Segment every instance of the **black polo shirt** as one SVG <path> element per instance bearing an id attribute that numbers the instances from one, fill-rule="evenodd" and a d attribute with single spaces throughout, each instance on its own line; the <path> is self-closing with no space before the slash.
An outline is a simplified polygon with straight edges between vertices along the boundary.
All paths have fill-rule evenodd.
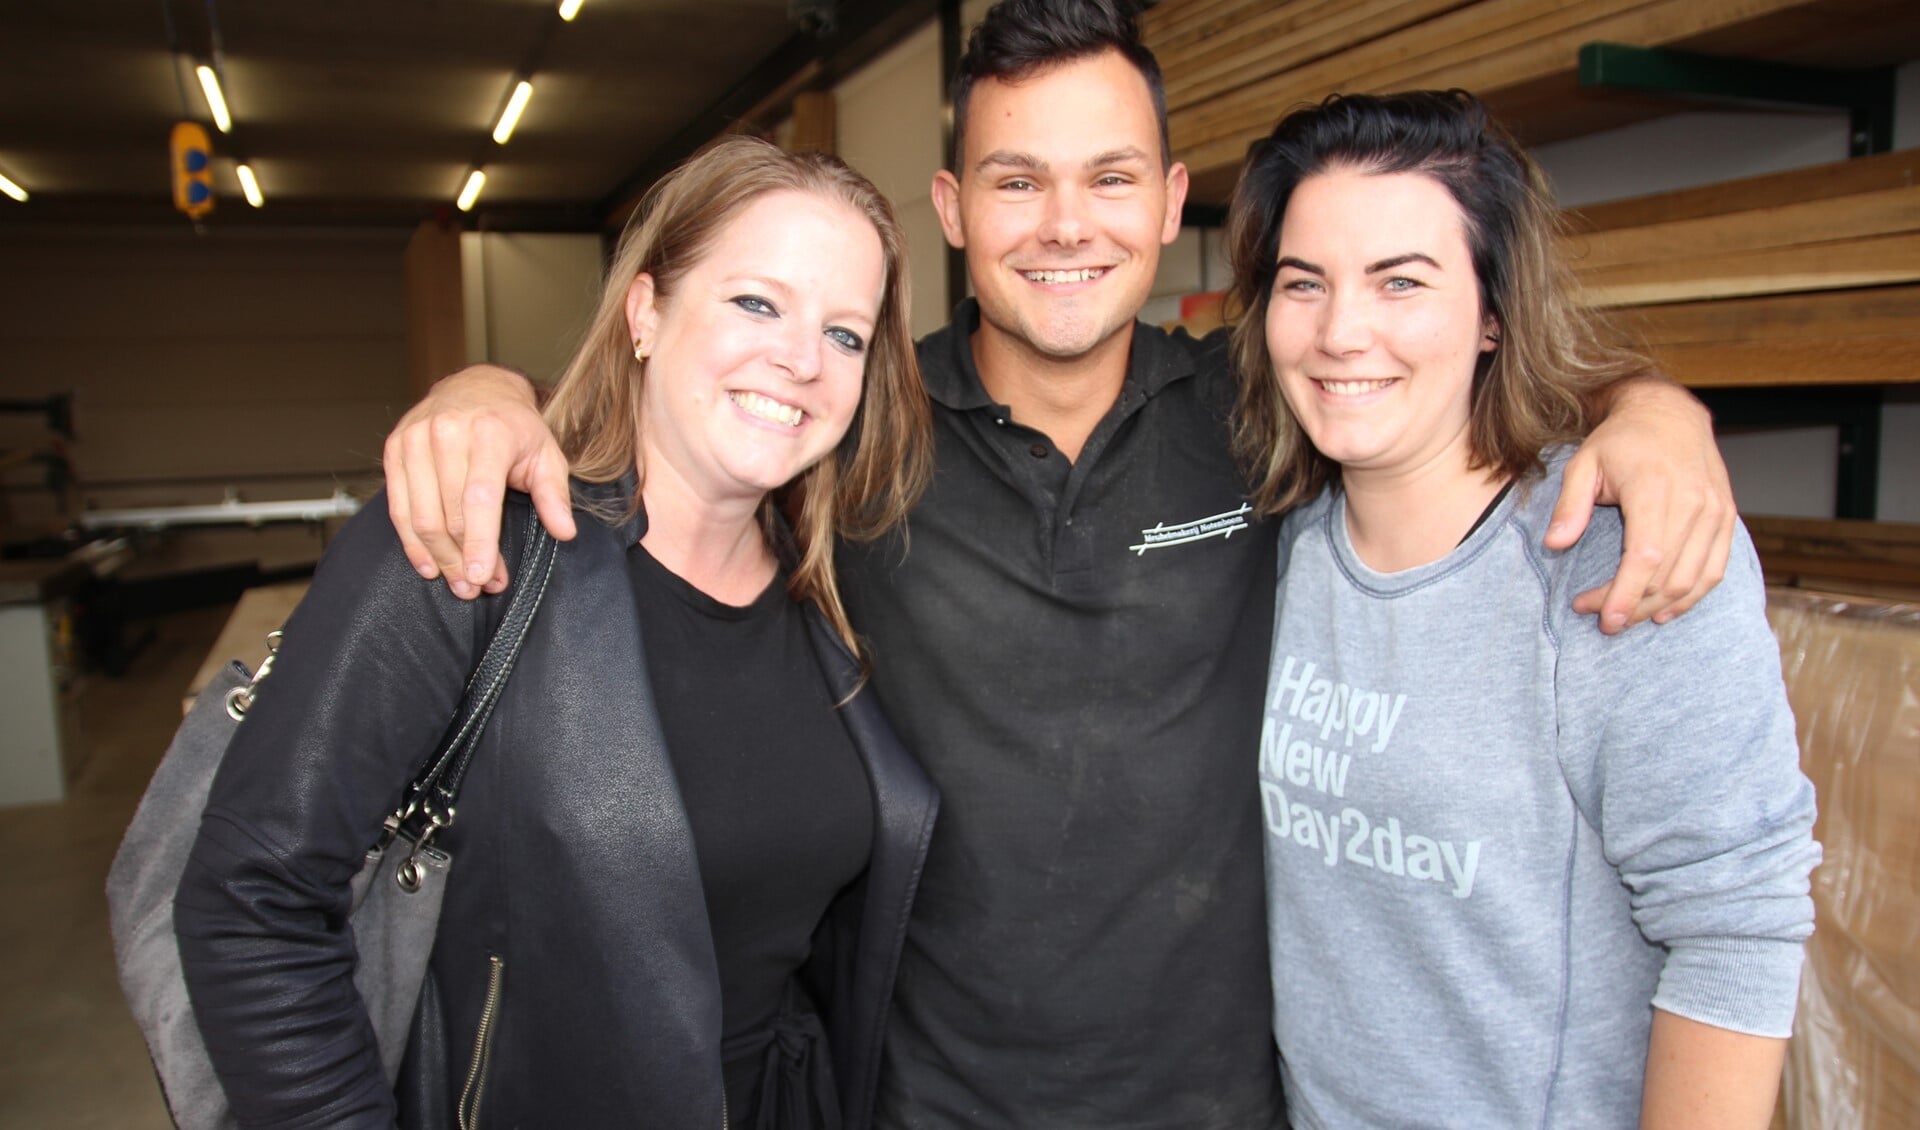
<path id="1" fill-rule="evenodd" d="M 988 398 L 968 347 L 980 315 L 971 299 L 918 352 L 935 406 L 937 472 L 902 536 L 842 549 L 839 566 L 851 616 L 871 647 L 875 686 L 894 723 L 940 786 L 944 798 L 902 959 L 879 1102 L 881 1127 L 1259 1128 L 1284 1125 L 1272 1041 L 1256 755 L 1272 628 L 1276 532 L 1250 515 L 1226 439 L 1233 393 L 1220 337 L 1199 341 L 1136 323 L 1125 387 L 1074 463 Z"/>

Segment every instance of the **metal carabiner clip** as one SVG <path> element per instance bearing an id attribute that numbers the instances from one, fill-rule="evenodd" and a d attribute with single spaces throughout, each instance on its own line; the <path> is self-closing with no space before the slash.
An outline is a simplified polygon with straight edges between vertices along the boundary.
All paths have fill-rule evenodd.
<path id="1" fill-rule="evenodd" d="M 257 689 L 273 667 L 283 636 L 282 630 L 276 629 L 267 635 L 268 654 L 245 686 L 233 688 L 226 696 L 225 705 L 227 713 L 236 722 L 242 721 L 253 703 Z"/>

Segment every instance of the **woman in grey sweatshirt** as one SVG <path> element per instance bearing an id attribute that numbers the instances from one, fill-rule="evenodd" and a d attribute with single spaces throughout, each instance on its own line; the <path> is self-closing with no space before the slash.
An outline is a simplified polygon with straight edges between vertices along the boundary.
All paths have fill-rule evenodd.
<path id="1" fill-rule="evenodd" d="M 1578 597 L 1610 575 L 1624 539 L 1617 511 L 1602 510 L 1574 549 L 1543 549 L 1570 442 L 1588 430 L 1593 392 L 1645 363 L 1602 346 L 1554 258 L 1552 206 L 1538 171 L 1471 96 L 1459 92 L 1337 97 L 1286 118 L 1250 158 L 1229 221 L 1236 271 L 1241 450 L 1260 484 L 1254 505 L 1289 514 L 1281 529 L 1282 586 L 1259 767 L 1266 828 L 1275 1027 L 1294 1127 L 1766 1127 L 1794 1012 L 1802 945 L 1812 928 L 1813 790 L 1802 774 L 1752 544 L 1740 530 L 1726 580 L 1683 618 L 1619 635 L 1603 634 Z"/>

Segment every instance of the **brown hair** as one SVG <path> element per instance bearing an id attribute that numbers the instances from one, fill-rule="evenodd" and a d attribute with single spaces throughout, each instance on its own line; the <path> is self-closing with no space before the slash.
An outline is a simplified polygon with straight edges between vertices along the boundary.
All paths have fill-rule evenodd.
<path id="1" fill-rule="evenodd" d="M 797 558 L 789 587 L 793 597 L 815 601 L 843 640 L 859 652 L 837 588 L 833 559 L 833 536 L 873 539 L 903 519 L 926 485 L 931 469 L 931 415 L 915 358 L 908 320 L 909 285 L 906 240 L 886 199 L 870 182 L 835 157 L 814 153 L 791 154 L 755 137 L 736 136 L 717 141 L 652 187 L 622 236 L 591 323 L 544 409 L 574 475 L 591 482 L 614 481 L 639 465 L 639 423 L 646 364 L 635 359 L 625 309 L 629 285 L 642 272 L 652 277 L 659 300 L 669 299 L 686 273 L 701 261 L 725 226 L 763 195 L 780 190 L 802 191 L 845 203 L 871 221 L 882 245 L 887 280 L 866 363 L 862 399 L 846 434 L 834 452 L 805 471 L 778 493 L 791 522 Z M 777 516 L 771 497 L 761 512 L 770 541 L 776 536 Z"/>
<path id="2" fill-rule="evenodd" d="M 1496 349 L 1482 356 L 1471 387 L 1469 440 L 1472 466 L 1516 478 L 1539 471 L 1543 448 L 1583 437 L 1595 421 L 1590 402 L 1595 391 L 1650 370 L 1645 359 L 1607 344 L 1600 319 L 1577 301 L 1572 277 L 1553 247 L 1560 222 L 1543 174 L 1471 93 L 1452 89 L 1385 95 L 1337 95 L 1288 115 L 1250 151 L 1228 213 L 1227 242 L 1234 272 L 1228 302 L 1238 394 L 1233 448 L 1254 485 L 1253 504 L 1262 513 L 1277 513 L 1315 496 L 1338 475 L 1338 465 L 1315 450 L 1284 402 L 1266 346 L 1266 319 L 1276 275 L 1279 234 L 1291 193 L 1306 177 L 1344 167 L 1372 174 L 1418 172 L 1445 187 L 1461 210 L 1484 313 L 1492 315 L 1500 337 Z"/>
<path id="3" fill-rule="evenodd" d="M 1127 61 L 1147 83 L 1159 128 L 1163 168 L 1171 164 L 1164 80 L 1156 58 L 1140 39 L 1133 0 L 1002 0 L 992 6 L 972 33 L 956 68 L 949 92 L 953 118 L 951 172 L 964 177 L 964 141 L 972 88 L 982 80 L 1017 83 L 1049 69 L 1114 51 Z"/>

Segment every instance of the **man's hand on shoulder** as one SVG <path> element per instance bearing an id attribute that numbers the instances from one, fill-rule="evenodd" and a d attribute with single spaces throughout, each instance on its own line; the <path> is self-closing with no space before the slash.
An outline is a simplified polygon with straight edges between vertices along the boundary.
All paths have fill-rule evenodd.
<path id="1" fill-rule="evenodd" d="M 463 599 L 503 590 L 509 578 L 498 550 L 505 491 L 510 487 L 529 493 L 544 525 L 561 541 L 575 536 L 567 477 L 567 463 L 538 410 L 531 386 L 524 376 L 499 366 L 476 365 L 443 379 L 399 421 L 385 442 L 383 457 L 390 515 L 409 560 L 424 578 L 444 577 L 452 591 Z"/>
<path id="2" fill-rule="evenodd" d="M 1595 503 L 1619 505 L 1624 523 L 1624 550 L 1620 568 L 1609 584 L 1580 594 L 1573 603 L 1578 613 L 1599 614 L 1601 630 L 1611 635 L 1648 618 L 1663 624 L 1689 610 L 1725 576 L 1737 514 L 1727 472 L 1713 437 L 1711 419 L 1700 402 L 1677 385 L 1659 378 L 1625 381 L 1612 395 L 1610 412 L 1565 467 L 1562 490 L 1544 542 L 1549 549 L 1566 549 L 1584 533 Z"/>

